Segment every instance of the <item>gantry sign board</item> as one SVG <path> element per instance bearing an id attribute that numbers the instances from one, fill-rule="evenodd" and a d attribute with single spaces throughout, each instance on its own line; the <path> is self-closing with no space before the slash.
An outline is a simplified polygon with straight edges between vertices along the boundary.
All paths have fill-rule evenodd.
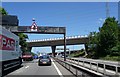
<path id="1" fill-rule="evenodd" d="M 35 33 L 48 34 L 64 34 L 65 32 L 65 27 L 54 27 L 40 26 L 33 26 L 35 27 L 29 26 L 18 26 L 18 30 L 16 31 L 13 30 L 12 32 L 17 33 Z"/>

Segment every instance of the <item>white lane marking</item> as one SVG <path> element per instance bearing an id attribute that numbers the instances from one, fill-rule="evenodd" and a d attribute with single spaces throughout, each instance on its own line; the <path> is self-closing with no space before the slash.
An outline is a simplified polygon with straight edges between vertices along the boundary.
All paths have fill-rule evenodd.
<path id="1" fill-rule="evenodd" d="M 51 60 L 55 68 L 60 76 L 60 77 L 64 77 L 56 65 L 53 60 L 52 58 Z"/>
<path id="2" fill-rule="evenodd" d="M 24 67 L 27 68 L 29 68 L 29 66 Z"/>

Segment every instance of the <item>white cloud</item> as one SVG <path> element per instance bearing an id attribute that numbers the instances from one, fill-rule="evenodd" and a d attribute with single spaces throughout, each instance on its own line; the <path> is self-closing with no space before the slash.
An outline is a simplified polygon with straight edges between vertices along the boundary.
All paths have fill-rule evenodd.
<path id="1" fill-rule="evenodd" d="M 99 18 L 99 22 L 100 21 L 104 22 L 105 20 L 105 18 Z"/>
<path id="2" fill-rule="evenodd" d="M 104 22 L 105 20 L 105 18 L 99 18 L 97 22 L 99 23 L 99 24 Z"/>

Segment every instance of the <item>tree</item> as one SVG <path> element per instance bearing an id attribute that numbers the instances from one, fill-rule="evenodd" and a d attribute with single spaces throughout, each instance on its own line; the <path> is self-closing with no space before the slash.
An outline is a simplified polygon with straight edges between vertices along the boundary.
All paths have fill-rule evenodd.
<path id="1" fill-rule="evenodd" d="M 120 56 L 120 25 L 118 25 L 118 40 L 116 46 L 115 46 L 111 49 L 111 53 L 110 56 Z"/>
<path id="2" fill-rule="evenodd" d="M 98 58 L 99 51 L 98 53 L 98 51 L 99 47 L 98 49 L 99 41 L 100 41 L 99 38 L 99 32 L 90 32 L 89 37 L 89 44 L 88 42 L 89 49 L 88 47 L 89 52 L 88 50 L 89 53 L 87 57 Z"/>
<path id="3" fill-rule="evenodd" d="M 115 21 L 117 20 L 113 17 L 110 17 L 106 19 L 102 27 L 99 28 L 99 32 L 98 33 L 94 32 L 91 32 L 89 36 L 90 41 L 89 44 L 90 45 L 92 45 L 90 49 L 94 52 L 94 56 L 99 57 L 97 58 L 102 57 L 104 57 L 108 55 L 119 55 L 120 51 L 120 26 L 118 26 L 118 21 Z"/>
<path id="4" fill-rule="evenodd" d="M 0 9 L 0 13 L 3 15 L 8 15 L 7 11 L 3 8 L 1 6 Z"/>
<path id="5" fill-rule="evenodd" d="M 119 23 L 118 28 L 119 30 L 118 35 L 119 43 L 120 41 L 120 25 Z"/>
<path id="6" fill-rule="evenodd" d="M 89 37 L 88 35 L 89 39 L 89 44 L 93 47 L 97 44 L 99 43 L 98 37 L 99 31 L 98 33 L 96 32 L 90 32 Z"/>
<path id="7" fill-rule="evenodd" d="M 99 48 L 100 56 L 105 56 L 110 54 L 111 53 L 111 49 L 115 46 L 117 45 L 118 41 L 118 23 L 113 16 L 111 19 L 110 17 L 106 19 L 103 25 L 99 30 L 100 31 L 99 36 L 100 41 L 99 42 L 99 46 L 98 44 Z"/>
<path id="8" fill-rule="evenodd" d="M 21 45 L 21 49 L 23 52 L 23 53 L 27 51 L 27 44 L 26 39 L 28 39 L 28 36 L 22 33 L 18 33 L 20 34 L 16 34 L 19 36 L 20 42 L 19 44 Z"/>

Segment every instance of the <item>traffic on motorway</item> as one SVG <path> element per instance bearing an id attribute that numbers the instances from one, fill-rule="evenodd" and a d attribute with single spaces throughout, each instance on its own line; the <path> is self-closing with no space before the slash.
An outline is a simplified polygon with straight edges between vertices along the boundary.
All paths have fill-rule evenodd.
<path id="1" fill-rule="evenodd" d="M 58 0 L 58 3 L 54 0 L 47 2 L 47 0 L 40 0 L 37 2 L 33 0 L 33 2 L 20 2 L 6 2 L 11 0 L 1 1 L 3 6 L 0 6 L 0 77 L 12 77 L 16 76 L 25 77 L 30 77 L 34 76 L 43 77 L 42 75 L 46 76 L 68 77 L 106 77 L 120 77 L 120 1 L 115 2 L 111 0 L 107 1 L 107 0 L 99 2 L 98 0 L 93 0 L 97 2 L 82 2 L 79 0 L 75 0 L 71 1 L 67 0 L 64 3 L 63 0 Z M 49 36 L 44 36 L 45 33 Z M 32 23 L 29 21 L 32 20 Z M 18 1 L 20 0 L 15 0 Z"/>

